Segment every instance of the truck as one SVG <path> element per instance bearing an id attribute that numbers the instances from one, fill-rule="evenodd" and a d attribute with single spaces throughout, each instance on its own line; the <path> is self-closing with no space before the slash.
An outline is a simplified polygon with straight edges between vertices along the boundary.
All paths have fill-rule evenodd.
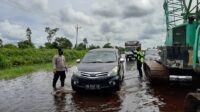
<path id="1" fill-rule="evenodd" d="M 199 81 L 200 77 L 200 23 L 200 19 L 199 12 L 200 14 L 199 6 L 200 2 L 197 0 L 164 0 L 164 2 L 163 6 L 165 14 L 166 19 L 166 35 L 165 44 L 162 50 L 161 51 L 161 60 L 159 63 L 155 61 L 148 61 L 144 63 L 144 71 L 150 82 L 154 82 L 158 81 L 163 82 L 169 82 L 170 80 L 170 76 L 187 76 L 192 77 L 192 81 L 197 85 L 200 85 Z"/>
<path id="2" fill-rule="evenodd" d="M 127 61 L 131 61 L 136 59 L 135 58 L 133 51 L 134 52 L 138 47 L 141 48 L 141 43 L 138 41 L 128 41 L 126 42 L 125 43 L 125 57 Z"/>
<path id="3" fill-rule="evenodd" d="M 200 86 L 200 12 L 199 8 L 200 2 L 199 0 L 164 0 L 163 8 L 164 8 L 166 24 L 166 35 L 165 44 L 161 52 L 161 62 L 151 61 L 146 61 L 143 66 L 144 70 L 145 73 L 151 84 L 152 83 L 161 82 L 159 83 L 165 82 L 169 83 L 171 80 L 171 76 L 187 76 L 192 77 L 192 82 L 195 88 Z M 196 112 L 200 110 L 200 94 L 199 92 L 197 93 L 189 93 L 186 98 L 186 101 L 185 112 Z"/>

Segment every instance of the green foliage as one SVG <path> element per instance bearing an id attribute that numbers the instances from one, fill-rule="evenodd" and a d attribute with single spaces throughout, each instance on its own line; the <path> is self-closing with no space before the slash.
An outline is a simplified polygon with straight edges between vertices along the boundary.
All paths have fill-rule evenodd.
<path id="1" fill-rule="evenodd" d="M 1 38 L 0 40 L 0 47 L 2 47 L 3 46 L 3 42 Z"/>
<path id="2" fill-rule="evenodd" d="M 125 50 L 125 48 L 124 47 L 120 47 L 116 46 L 116 47 L 119 51 L 120 54 L 124 54 Z"/>
<path id="3" fill-rule="evenodd" d="M 58 36 L 55 40 L 55 41 L 58 45 L 58 47 L 65 49 L 71 49 L 72 48 L 72 44 L 71 41 L 66 38 L 62 37 L 58 38 Z"/>
<path id="4" fill-rule="evenodd" d="M 7 68 L 11 66 L 11 62 L 4 56 L 1 54 L 0 57 L 0 68 Z"/>
<path id="5" fill-rule="evenodd" d="M 164 46 L 157 46 L 157 50 L 158 49 L 162 51 L 164 48 Z"/>
<path id="6" fill-rule="evenodd" d="M 55 42 L 51 43 L 47 42 L 46 44 L 45 42 L 45 48 L 50 49 L 57 49 L 58 47 L 58 43 Z"/>
<path id="7" fill-rule="evenodd" d="M 56 48 L 70 49 L 72 48 L 72 44 L 71 41 L 66 38 L 62 37 L 58 38 L 60 37 L 57 37 L 54 42 L 50 43 L 50 42 L 45 43 L 45 48 L 52 49 L 56 49 L 54 48 L 58 49 Z"/>
<path id="8" fill-rule="evenodd" d="M 107 43 L 102 47 L 105 48 L 113 48 L 111 45 L 111 43 Z"/>
<path id="9" fill-rule="evenodd" d="M 86 45 L 83 43 L 82 43 L 78 44 L 79 45 L 75 48 L 78 50 L 86 50 Z"/>
<path id="10" fill-rule="evenodd" d="M 18 47 L 23 49 L 28 48 L 34 48 L 34 44 L 31 42 L 27 40 L 23 41 L 18 42 Z"/>
<path id="11" fill-rule="evenodd" d="M 2 47 L 6 48 L 15 49 L 18 47 L 16 45 L 12 44 L 6 44 Z"/>
<path id="12" fill-rule="evenodd" d="M 92 44 L 92 45 L 89 46 L 89 50 L 100 48 L 100 46 L 96 46 Z"/>
<path id="13" fill-rule="evenodd" d="M 57 49 L 13 49 L 1 48 L 0 53 L 0 69 L 5 68 L 17 66 L 26 65 L 38 64 L 51 63 L 54 55 L 57 54 Z M 64 54 L 66 58 L 66 60 L 73 60 L 81 58 L 85 55 L 86 51 L 68 50 L 64 50 Z"/>
<path id="14" fill-rule="evenodd" d="M 83 42 L 86 46 L 88 43 L 88 42 L 87 38 L 85 38 L 84 37 Z"/>

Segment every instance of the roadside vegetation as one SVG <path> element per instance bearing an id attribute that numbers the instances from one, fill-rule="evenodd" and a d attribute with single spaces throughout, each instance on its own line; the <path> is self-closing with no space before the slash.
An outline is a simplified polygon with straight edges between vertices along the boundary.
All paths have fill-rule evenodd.
<path id="1" fill-rule="evenodd" d="M 14 49 L 2 48 L 0 50 L 0 79 L 6 79 L 13 78 L 19 76 L 23 74 L 29 73 L 40 69 L 47 70 L 51 70 L 52 68 L 52 64 L 51 64 L 53 56 L 57 53 L 57 50 L 55 49 L 17 49 L 19 48 Z M 69 64 L 73 64 L 75 59 L 82 58 L 86 52 L 86 50 L 80 50 L 82 51 L 74 50 L 64 50 L 64 54 L 68 63 Z"/>
<path id="2" fill-rule="evenodd" d="M 14 44 L 10 43 L 8 43 L 4 44 L 2 39 L 0 37 L 0 79 L 8 79 L 13 78 L 36 71 L 40 69 L 45 70 L 51 70 L 52 68 L 52 59 L 55 54 L 57 54 L 57 48 L 61 48 L 64 50 L 64 54 L 66 59 L 69 64 L 74 64 L 75 60 L 83 57 L 87 51 L 93 49 L 100 48 L 100 46 L 92 44 L 88 45 L 88 41 L 86 37 L 78 44 L 73 47 L 72 43 L 68 38 L 64 36 L 60 37 L 54 37 L 59 28 L 53 28 L 47 27 L 46 26 L 45 31 L 47 34 L 47 42 L 42 46 L 36 46 L 32 41 L 32 35 L 31 37 L 32 32 L 30 28 L 26 28 L 26 37 L 27 39 L 22 40 Z M 104 43 L 106 44 L 102 47 L 105 48 L 113 48 L 113 46 L 109 43 Z M 122 54 L 124 52 L 124 48 L 115 46 L 116 49 L 117 47 Z"/>
<path id="3" fill-rule="evenodd" d="M 7 68 L 20 66 L 25 65 L 39 64 L 43 64 L 50 63 L 51 62 L 53 57 L 57 52 L 57 50 L 55 49 L 13 49 L 1 48 L 0 51 L 0 69 L 4 69 Z M 64 50 L 64 54 L 67 60 L 71 61 L 76 59 L 79 58 L 83 57 L 86 51 L 82 50 L 81 51 L 75 50 Z"/>

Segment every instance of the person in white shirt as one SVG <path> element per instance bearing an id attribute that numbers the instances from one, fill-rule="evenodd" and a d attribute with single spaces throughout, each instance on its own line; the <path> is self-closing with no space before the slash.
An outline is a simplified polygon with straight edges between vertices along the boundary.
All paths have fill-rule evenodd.
<path id="1" fill-rule="evenodd" d="M 61 86 L 62 87 L 64 87 L 64 84 L 66 76 L 65 72 L 66 68 L 65 63 L 65 58 L 63 54 L 63 52 L 61 48 L 58 48 L 58 54 L 53 57 L 53 70 L 54 74 L 53 83 L 53 88 L 56 89 L 56 85 L 57 81 L 59 78 L 60 76 Z"/>

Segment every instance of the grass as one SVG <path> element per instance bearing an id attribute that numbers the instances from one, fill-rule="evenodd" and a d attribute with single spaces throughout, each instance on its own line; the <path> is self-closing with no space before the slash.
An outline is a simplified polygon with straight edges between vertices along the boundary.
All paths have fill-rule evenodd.
<path id="1" fill-rule="evenodd" d="M 14 49 L 0 48 L 0 71 L 1 69 L 5 69 L 7 68 L 20 66 L 31 65 L 39 64 L 43 63 L 43 64 L 52 62 L 52 59 L 55 54 L 57 54 L 57 49 Z M 85 50 L 80 51 L 78 50 L 68 49 L 64 49 L 64 55 L 67 61 L 68 60 L 73 60 L 78 59 L 83 57 L 87 51 Z"/>
<path id="2" fill-rule="evenodd" d="M 27 75 L 27 74 L 41 70 L 50 71 L 52 70 L 52 63 L 49 63 L 45 64 L 40 64 L 26 65 L 14 67 L 9 68 L 0 70 L 0 80 L 5 79 L 5 80 L 10 79 L 12 79 L 20 76 Z M 75 61 L 69 61 L 68 64 L 70 66 L 75 65 Z"/>

